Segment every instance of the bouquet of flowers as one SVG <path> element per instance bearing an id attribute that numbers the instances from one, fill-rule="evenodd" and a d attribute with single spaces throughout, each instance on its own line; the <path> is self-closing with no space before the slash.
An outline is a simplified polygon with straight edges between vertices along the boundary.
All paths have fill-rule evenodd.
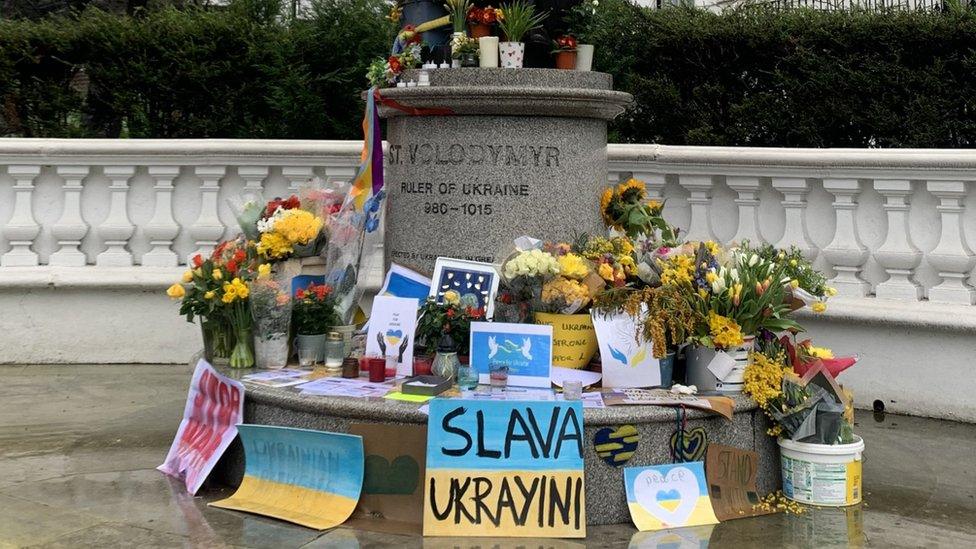
<path id="1" fill-rule="evenodd" d="M 635 239 L 639 237 L 656 239 L 663 246 L 672 246 L 677 244 L 678 235 L 676 230 L 662 218 L 663 202 L 646 198 L 646 184 L 642 181 L 632 178 L 625 182 L 604 190 L 601 196 L 600 209 L 602 218 L 607 226 Z"/>
<path id="2" fill-rule="evenodd" d="M 257 223 L 257 227 L 260 237 L 257 249 L 261 256 L 269 260 L 276 261 L 286 259 L 292 255 L 298 247 L 309 245 L 318 238 L 324 224 L 323 219 L 311 212 L 301 208 L 301 202 L 297 196 L 293 195 L 286 200 L 276 199 L 268 203 L 261 218 Z"/>
<path id="3" fill-rule="evenodd" d="M 311 284 L 306 288 L 295 291 L 295 302 L 293 306 L 293 321 L 296 333 L 300 335 L 313 335 L 326 334 L 330 328 L 339 324 L 340 320 L 336 312 L 333 288 L 325 284 Z"/>
<path id="4" fill-rule="evenodd" d="M 267 275 L 262 275 L 250 283 L 250 307 L 255 327 L 255 340 L 256 362 L 259 367 L 277 369 L 283 368 L 287 364 L 289 344 L 289 332 L 292 310 L 292 301 L 285 285 Z"/>
<path id="5" fill-rule="evenodd" d="M 533 312 L 541 305 L 543 284 L 560 273 L 560 266 L 557 257 L 541 248 L 541 242 L 537 247 L 518 249 L 503 262 L 501 270 L 501 282 L 495 309 L 495 319 L 504 322 L 531 322 Z"/>

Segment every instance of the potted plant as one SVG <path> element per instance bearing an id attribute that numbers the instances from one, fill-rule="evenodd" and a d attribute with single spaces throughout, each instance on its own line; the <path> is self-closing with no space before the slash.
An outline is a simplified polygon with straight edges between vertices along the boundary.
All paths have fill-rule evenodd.
<path id="1" fill-rule="evenodd" d="M 459 66 L 465 68 L 478 67 L 480 61 L 478 61 L 480 49 L 479 43 L 477 39 L 467 37 L 463 34 L 457 34 L 452 37 L 451 43 L 452 51 L 452 58 L 459 63 Z"/>
<path id="2" fill-rule="evenodd" d="M 447 11 L 453 27 L 453 31 L 455 35 L 459 33 L 464 34 L 469 11 L 471 8 L 471 0 L 446 0 L 444 7 Z"/>
<path id="3" fill-rule="evenodd" d="M 591 71 L 594 52 L 594 45 L 589 43 L 592 39 L 593 22 L 596 16 L 596 11 L 600 0 L 584 0 L 571 8 L 567 16 L 568 27 L 576 38 L 578 43 L 575 70 L 584 71 Z"/>
<path id="4" fill-rule="evenodd" d="M 475 6 L 471 7 L 467 13 L 468 32 L 469 36 L 475 39 L 483 37 L 492 36 L 492 28 L 499 20 L 499 15 L 502 11 L 489 5 L 487 7 L 481 8 Z"/>
<path id="5" fill-rule="evenodd" d="M 294 298 L 292 322 L 295 328 L 295 343 L 296 351 L 300 349 L 315 349 L 315 362 L 324 361 L 327 335 L 331 328 L 339 323 L 339 318 L 335 309 L 335 302 L 331 286 L 323 284 L 319 285 L 312 283 L 305 289 L 300 289 L 295 292 Z"/>
<path id="6" fill-rule="evenodd" d="M 421 306 L 418 312 L 419 316 L 416 331 L 415 341 L 424 347 L 425 351 L 420 353 L 432 356 L 439 346 L 444 346 L 444 336 L 448 336 L 453 344 L 455 351 L 464 356 L 468 355 L 470 339 L 470 325 L 472 321 L 484 320 L 484 310 L 480 308 L 474 308 L 461 303 L 460 296 L 456 291 L 450 290 L 444 294 L 443 303 L 438 304 L 435 298 L 428 298 Z"/>
<path id="7" fill-rule="evenodd" d="M 522 40 L 526 33 L 540 26 L 547 16 L 546 12 L 536 13 L 534 5 L 519 0 L 515 0 L 501 9 L 503 15 L 499 21 L 499 27 L 504 35 L 506 41 L 500 42 L 499 47 L 501 66 L 507 68 L 522 68 L 525 55 L 525 45 Z"/>
<path id="8" fill-rule="evenodd" d="M 555 65 L 557 69 L 570 70 L 575 70 L 577 54 L 577 39 L 572 35 L 562 35 L 554 40 L 554 48 L 553 53 L 555 57 Z"/>

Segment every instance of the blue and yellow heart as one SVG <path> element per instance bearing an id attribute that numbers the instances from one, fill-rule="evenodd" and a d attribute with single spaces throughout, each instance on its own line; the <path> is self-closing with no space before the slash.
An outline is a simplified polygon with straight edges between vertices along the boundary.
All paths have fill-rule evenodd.
<path id="1" fill-rule="evenodd" d="M 634 425 L 622 425 L 615 428 L 608 427 L 598 430 L 594 438 L 594 447 L 598 456 L 611 466 L 620 466 L 630 460 L 637 448 L 640 436 Z"/>
<path id="2" fill-rule="evenodd" d="M 389 329 L 386 333 L 386 339 L 389 344 L 394 346 L 399 343 L 403 336 L 403 331 L 398 329 L 396 330 Z"/>
<path id="3" fill-rule="evenodd" d="M 707 436 L 704 427 L 697 427 L 689 431 L 683 430 L 674 431 L 670 439 L 670 444 L 672 452 L 672 456 L 676 457 L 678 461 L 684 462 L 695 461 L 701 461 L 705 453 L 707 446 Z"/>

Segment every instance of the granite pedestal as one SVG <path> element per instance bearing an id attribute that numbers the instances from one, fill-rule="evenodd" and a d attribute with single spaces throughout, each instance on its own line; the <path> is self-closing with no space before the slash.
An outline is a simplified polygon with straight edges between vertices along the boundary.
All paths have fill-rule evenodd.
<path id="1" fill-rule="evenodd" d="M 613 91 L 610 74 L 540 69 L 439 69 L 429 71 L 431 86 L 384 89 L 379 114 L 387 120 L 386 181 L 389 197 L 386 225 L 386 263 L 396 262 L 430 274 L 437 256 L 499 263 L 506 247 L 520 235 L 565 241 L 580 233 L 600 233 L 604 230 L 599 216 L 599 195 L 607 180 L 606 122 L 621 113 L 632 99 L 629 94 Z M 408 72 L 406 79 L 417 79 L 416 72 Z"/>
<path id="2" fill-rule="evenodd" d="M 584 409 L 584 451 L 586 518 L 589 525 L 628 523 L 631 519 L 627 507 L 623 479 L 623 469 L 606 464 L 595 452 L 592 441 L 596 432 L 602 428 L 630 424 L 637 428 L 640 438 L 637 450 L 627 465 L 632 466 L 671 463 L 668 440 L 676 427 L 675 409 L 653 406 L 617 406 L 600 409 Z M 302 395 L 292 388 L 270 388 L 246 383 L 244 423 L 275 425 L 347 433 L 351 423 L 426 424 L 427 416 L 418 410 L 419 405 L 379 398 L 367 399 Z M 779 451 L 774 439 L 766 434 L 768 421 L 752 400 L 743 396 L 736 396 L 733 420 L 693 410 L 687 412 L 687 428 L 704 427 L 708 441 L 756 451 L 759 455 L 758 487 L 761 494 L 778 489 L 780 484 Z M 236 487 L 243 477 L 243 447 L 236 440 L 218 465 L 213 476 L 217 481 Z M 230 376 L 239 377 L 245 374 L 231 370 L 223 370 Z"/>

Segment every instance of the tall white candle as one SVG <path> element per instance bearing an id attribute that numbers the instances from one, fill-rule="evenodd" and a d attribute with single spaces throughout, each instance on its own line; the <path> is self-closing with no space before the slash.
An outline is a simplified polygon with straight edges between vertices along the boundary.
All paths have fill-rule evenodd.
<path id="1" fill-rule="evenodd" d="M 491 36 L 479 38 L 480 62 L 480 67 L 485 68 L 496 68 L 499 64 L 499 56 L 498 47 L 499 41 L 498 37 Z"/>

